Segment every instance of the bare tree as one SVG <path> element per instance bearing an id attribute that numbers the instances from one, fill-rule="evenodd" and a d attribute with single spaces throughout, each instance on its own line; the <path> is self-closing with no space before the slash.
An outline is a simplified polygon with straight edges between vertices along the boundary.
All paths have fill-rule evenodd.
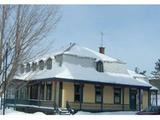
<path id="1" fill-rule="evenodd" d="M 43 6 L 27 5 L 1 5 L 0 8 L 0 76 L 1 80 L 5 70 L 6 67 L 7 69 L 6 85 L 9 85 L 17 71 L 20 64 L 24 61 L 26 61 L 30 59 L 41 52 L 34 49 L 36 45 L 42 41 L 44 41 L 47 35 L 56 28 L 57 24 L 60 20 L 59 7 L 55 6 L 51 6 L 47 5 Z M 6 60 L 4 59 L 8 58 L 7 66 L 4 64 Z M 6 48 L 7 50 L 8 48 L 8 53 L 6 57 Z M 3 90 L 2 88 L 2 92 L 3 94 Z M 9 47 L 6 46 L 8 45 Z"/>

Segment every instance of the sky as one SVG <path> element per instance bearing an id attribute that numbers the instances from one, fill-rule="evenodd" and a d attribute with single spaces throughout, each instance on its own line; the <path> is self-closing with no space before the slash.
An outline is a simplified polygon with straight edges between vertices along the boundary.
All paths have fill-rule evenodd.
<path id="1" fill-rule="evenodd" d="M 98 48 L 101 44 L 101 32 L 105 33 L 104 34 L 104 40 L 103 44 L 105 48 L 105 54 L 114 58 L 117 58 L 127 63 L 128 68 L 132 70 L 136 67 L 138 67 L 142 70 L 146 70 L 148 75 L 149 73 L 154 70 L 155 63 L 160 57 L 160 6 L 156 5 L 152 6 L 148 6 L 126 5 L 128 6 L 123 5 L 119 6 L 111 5 L 77 5 L 79 6 L 74 5 L 66 6 L 60 6 L 60 12 L 62 17 L 55 31 L 50 35 L 50 39 L 55 40 L 52 46 L 53 50 L 69 44 L 70 42 L 74 42 L 81 46 L 87 47 L 92 49 L 98 52 Z"/>

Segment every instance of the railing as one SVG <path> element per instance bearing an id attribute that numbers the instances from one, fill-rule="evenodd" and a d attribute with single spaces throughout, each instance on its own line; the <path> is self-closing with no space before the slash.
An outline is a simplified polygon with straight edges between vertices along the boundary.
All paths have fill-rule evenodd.
<path id="1" fill-rule="evenodd" d="M 57 106 L 55 102 L 54 101 L 46 100 L 42 100 L 30 99 L 26 100 L 16 99 L 6 99 L 6 105 L 10 106 L 8 105 L 16 106 L 14 105 L 18 106 L 16 105 L 22 106 L 26 106 L 24 105 L 28 106 L 32 106 L 35 107 L 33 106 L 41 107 L 45 107 L 52 108 L 50 107 L 55 108 L 57 108 Z"/>
<path id="2" fill-rule="evenodd" d="M 123 104 L 125 105 L 121 104 L 116 104 L 102 103 L 104 104 L 96 103 L 84 103 L 84 102 L 80 104 L 79 102 L 66 102 L 69 104 L 67 105 L 71 107 L 70 108 L 77 110 L 81 110 L 94 111 L 124 111 L 122 110 L 126 111 L 130 111 L 131 109 L 130 110 L 130 105 L 128 104 Z M 138 110 L 138 104 L 136 107 L 136 110 Z"/>

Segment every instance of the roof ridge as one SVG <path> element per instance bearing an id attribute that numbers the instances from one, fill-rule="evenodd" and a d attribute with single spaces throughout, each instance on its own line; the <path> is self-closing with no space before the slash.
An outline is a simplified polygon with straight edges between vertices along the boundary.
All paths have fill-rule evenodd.
<path id="1" fill-rule="evenodd" d="M 63 53 L 70 50 L 72 47 L 76 45 L 76 43 L 70 43 L 70 46 L 63 51 Z"/>

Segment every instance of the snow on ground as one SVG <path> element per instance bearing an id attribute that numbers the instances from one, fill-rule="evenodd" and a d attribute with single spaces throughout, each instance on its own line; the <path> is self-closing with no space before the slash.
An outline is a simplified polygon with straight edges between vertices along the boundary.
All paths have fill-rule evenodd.
<path id="1" fill-rule="evenodd" d="M 88 112 L 80 111 L 75 114 L 76 115 L 135 115 L 137 111 L 126 111 L 112 112 L 102 112 L 94 113 Z"/>
<path id="2" fill-rule="evenodd" d="M 88 112 L 80 111 L 75 114 L 76 115 L 134 115 L 137 113 L 134 111 L 127 111 L 113 112 L 102 112 L 94 113 Z M 8 115 L 47 115 L 41 112 L 32 113 L 28 113 L 17 111 L 12 108 L 7 109 L 9 108 L 7 108 L 5 114 Z M 3 112 L 1 111 L 3 110 L 0 110 L 0 114 L 1 116 Z"/>
<path id="3" fill-rule="evenodd" d="M 47 115 L 41 112 L 32 113 L 28 113 L 17 111 L 12 108 L 8 108 L 10 109 L 6 108 L 5 114 L 8 115 Z M 3 110 L 1 108 L 0 113 L 1 116 L 3 114 Z"/>

